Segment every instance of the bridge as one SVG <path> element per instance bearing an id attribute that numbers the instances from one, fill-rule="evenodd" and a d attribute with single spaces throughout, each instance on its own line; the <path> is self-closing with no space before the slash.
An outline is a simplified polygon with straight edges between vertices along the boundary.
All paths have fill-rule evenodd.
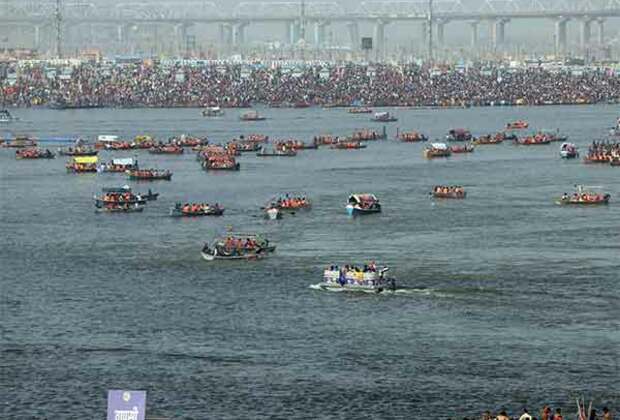
<path id="1" fill-rule="evenodd" d="M 117 44 L 130 42 L 128 27 L 164 27 L 172 31 L 172 39 L 180 54 L 188 37 L 188 29 L 200 26 L 218 25 L 220 47 L 233 51 L 246 43 L 246 30 L 250 25 L 268 23 L 282 24 L 284 29 L 282 38 L 283 44 L 298 45 L 301 39 L 317 47 L 326 46 L 327 26 L 334 24 L 346 25 L 350 49 L 360 49 L 360 25 L 373 25 L 374 48 L 378 58 L 382 58 L 386 47 L 385 34 L 392 22 L 416 22 L 421 25 L 423 37 L 433 34 L 435 46 L 444 47 L 446 26 L 451 22 L 468 22 L 471 33 L 470 43 L 473 50 L 479 46 L 478 25 L 482 22 L 489 22 L 492 28 L 492 41 L 494 49 L 501 51 L 505 43 L 506 26 L 511 22 L 526 19 L 541 19 L 555 24 L 555 48 L 558 53 L 567 53 L 567 23 L 572 20 L 580 24 L 580 46 L 583 51 L 592 43 L 592 24 L 598 25 L 596 44 L 605 44 L 604 24 L 607 19 L 620 17 L 620 0 L 432 0 L 432 14 L 427 0 L 362 1 L 353 9 L 347 9 L 335 1 L 243 1 L 227 11 L 223 3 L 198 0 L 174 1 L 170 0 L 138 1 L 120 1 L 107 5 L 83 0 L 5 0 L 0 6 L 0 33 L 10 27 L 27 27 L 32 31 L 34 48 L 40 47 L 42 30 L 53 33 L 60 21 L 63 30 L 89 27 L 90 31 L 102 25 L 115 28 Z"/>

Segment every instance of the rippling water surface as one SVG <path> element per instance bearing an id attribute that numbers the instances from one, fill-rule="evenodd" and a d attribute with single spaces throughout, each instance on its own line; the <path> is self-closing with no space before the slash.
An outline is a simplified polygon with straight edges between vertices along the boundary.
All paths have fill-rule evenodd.
<path id="1" fill-rule="evenodd" d="M 147 389 L 149 414 L 189 419 L 330 418 L 443 418 L 505 407 L 511 412 L 548 403 L 573 413 L 574 398 L 581 395 L 620 410 L 620 169 L 558 159 L 559 144 L 538 147 L 480 146 L 474 154 L 429 162 L 422 158 L 422 145 L 384 141 L 360 151 L 306 150 L 293 159 L 261 159 L 251 155 L 241 156 L 239 173 L 208 173 L 201 170 L 193 155 L 157 156 L 138 151 L 141 164 L 173 170 L 173 182 L 132 185 L 139 190 L 153 189 L 162 195 L 141 214 L 94 214 L 92 197 L 102 187 L 129 183 L 120 175 L 67 175 L 63 158 L 47 161 L 15 161 L 12 150 L 0 149 L 1 187 L 1 380 L 1 418 L 103 418 L 107 388 Z M 196 109 L 148 110 L 14 111 L 22 119 L 10 129 L 42 137 L 105 134 L 134 135 L 145 132 L 161 137 L 183 132 L 206 135 L 216 142 L 252 132 L 308 140 L 318 133 L 349 134 L 354 128 L 371 127 L 366 115 L 349 115 L 343 110 L 265 110 L 267 122 L 240 123 L 234 110 L 219 119 L 204 119 Z M 618 115 L 617 106 L 445 110 L 394 110 L 403 129 L 418 129 L 436 138 L 452 127 L 466 126 L 476 135 L 497 130 L 510 120 L 526 118 L 534 128 L 562 129 L 584 152 L 591 139 L 603 136 Z M 373 258 L 392 266 L 395 277 L 415 290 L 398 296 L 357 296 L 312 290 L 326 264 L 363 262 Z M 258 262 L 208 263 L 199 258 L 201 245 L 228 227 L 266 233 L 279 246 L 273 258 Z M 271 223 L 262 219 L 257 208 L 272 196 L 283 191 L 305 191 L 316 203 L 311 211 Z M 577 183 L 602 187 L 613 195 L 607 207 L 562 208 L 552 200 Z M 166 216 L 169 206 L 176 201 L 220 201 L 227 209 L 223 218 L 174 219 Z M 375 192 L 385 205 L 381 215 L 350 219 L 343 208 L 350 192 Z M 431 185 L 464 184 L 469 195 L 465 201 L 432 202 L 427 195 Z M 101 157 L 132 156 L 133 152 L 103 153 Z"/>

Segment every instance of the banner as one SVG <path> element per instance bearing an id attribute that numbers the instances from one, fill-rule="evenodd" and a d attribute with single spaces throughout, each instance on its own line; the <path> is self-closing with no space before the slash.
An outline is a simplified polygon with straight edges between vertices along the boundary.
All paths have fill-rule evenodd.
<path id="1" fill-rule="evenodd" d="M 96 156 L 78 156 L 73 158 L 75 163 L 84 164 L 98 163 L 98 157 Z"/>

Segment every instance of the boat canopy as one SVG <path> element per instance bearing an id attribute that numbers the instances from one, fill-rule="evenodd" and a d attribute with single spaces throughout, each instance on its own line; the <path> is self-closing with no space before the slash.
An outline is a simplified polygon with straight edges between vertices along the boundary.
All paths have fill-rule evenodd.
<path id="1" fill-rule="evenodd" d="M 374 202 L 378 201 L 375 195 L 370 193 L 361 193 L 357 194 L 352 194 L 349 198 L 349 202 L 352 203 L 370 202 Z"/>
<path id="2" fill-rule="evenodd" d="M 131 188 L 127 185 L 120 187 L 106 187 L 102 188 L 102 192 L 105 193 L 121 193 L 132 192 Z"/>
<path id="3" fill-rule="evenodd" d="M 450 130 L 450 134 L 457 135 L 465 135 L 470 134 L 469 130 L 462 128 L 456 128 Z"/>
<path id="4" fill-rule="evenodd" d="M 119 137 L 115 135 L 100 135 L 97 137 L 97 141 L 102 142 L 115 142 L 119 141 Z"/>
<path id="5" fill-rule="evenodd" d="M 137 161 L 133 158 L 116 158 L 111 160 L 114 165 L 124 165 L 122 166 L 130 165 L 134 165 L 136 162 Z"/>
<path id="6" fill-rule="evenodd" d="M 440 150 L 447 150 L 448 148 L 448 146 L 444 143 L 432 143 L 431 146 L 433 149 Z"/>
<path id="7" fill-rule="evenodd" d="M 378 112 L 374 114 L 375 118 L 389 117 L 390 116 L 389 112 Z"/>
<path id="8" fill-rule="evenodd" d="M 73 162 L 80 164 L 88 164 L 97 163 L 98 161 L 98 157 L 96 156 L 77 156 L 73 158 Z"/>

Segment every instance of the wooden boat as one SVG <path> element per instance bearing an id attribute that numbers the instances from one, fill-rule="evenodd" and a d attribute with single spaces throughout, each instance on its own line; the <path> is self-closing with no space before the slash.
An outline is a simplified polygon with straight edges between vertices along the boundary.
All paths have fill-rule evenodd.
<path id="1" fill-rule="evenodd" d="M 583 162 L 587 164 L 605 164 L 609 163 L 612 159 L 611 155 L 605 154 L 588 154 L 588 155 L 584 157 Z"/>
<path id="2" fill-rule="evenodd" d="M 525 129 L 529 127 L 529 123 L 526 121 L 522 120 L 518 120 L 513 122 L 509 122 L 505 125 L 507 130 L 512 130 Z"/>
<path id="3" fill-rule="evenodd" d="M 280 150 L 276 149 L 268 150 L 267 148 L 263 147 L 262 147 L 260 151 L 256 154 L 256 156 L 261 157 L 293 157 L 297 155 L 297 152 L 294 150 Z"/>
<path id="4" fill-rule="evenodd" d="M 241 121 L 262 121 L 266 119 L 265 117 L 260 115 L 257 111 L 250 111 L 241 115 L 240 118 Z"/>
<path id="5" fill-rule="evenodd" d="M 67 162 L 66 166 L 67 172 L 78 173 L 97 173 L 97 168 L 98 156 L 76 156 Z"/>
<path id="6" fill-rule="evenodd" d="M 336 143 L 331 145 L 329 149 L 346 150 L 352 150 L 363 149 L 367 147 L 367 145 L 363 144 L 359 141 L 351 141 L 341 140 Z"/>
<path id="7" fill-rule="evenodd" d="M 540 135 L 536 134 L 538 135 L 523 137 L 525 138 L 515 140 L 514 143 L 516 145 L 527 145 L 525 146 L 534 145 L 544 145 L 549 144 L 552 142 L 551 141 L 548 137 Z"/>
<path id="8" fill-rule="evenodd" d="M 303 150 L 313 150 L 318 149 L 318 145 L 314 143 L 307 144 L 300 140 L 282 140 L 280 141 L 276 141 L 274 145 L 277 150 L 292 150 L 296 151 Z"/>
<path id="9" fill-rule="evenodd" d="M 451 129 L 446 137 L 447 142 L 448 141 L 470 141 L 472 140 L 472 136 L 469 130 L 464 129 L 460 128 L 455 128 L 457 129 Z"/>
<path id="10" fill-rule="evenodd" d="M 503 133 L 498 133 L 494 135 L 484 135 L 477 138 L 473 139 L 472 143 L 475 145 L 495 145 L 500 144 L 504 141 L 510 139 Z M 510 136 L 512 140 L 516 139 L 516 136 L 512 137 L 512 135 Z"/>
<path id="11" fill-rule="evenodd" d="M 475 150 L 474 146 L 469 144 L 464 144 L 466 145 L 456 145 L 450 146 L 450 151 L 453 153 L 459 154 L 464 153 L 471 153 Z"/>
<path id="12" fill-rule="evenodd" d="M 260 134 L 249 134 L 245 139 L 249 141 L 261 143 L 267 143 L 269 139 L 269 136 Z M 243 136 L 240 136 L 240 139 L 243 140 Z"/>
<path id="13" fill-rule="evenodd" d="M 462 199 L 466 198 L 466 194 L 465 190 L 461 187 L 455 186 L 435 186 L 430 194 L 435 198 L 450 199 Z"/>
<path id="14" fill-rule="evenodd" d="M 205 203 L 195 204 L 196 203 L 182 205 L 184 204 L 177 202 L 174 207 L 170 209 L 170 216 L 175 217 L 186 217 L 209 216 L 220 216 L 224 214 L 224 209 L 217 204 L 213 206 Z"/>
<path id="15" fill-rule="evenodd" d="M 336 136 L 328 135 L 318 135 L 320 136 L 315 136 L 313 139 L 313 143 L 317 145 L 318 146 L 328 145 L 332 145 L 338 143 L 340 139 Z"/>
<path id="16" fill-rule="evenodd" d="M 565 159 L 571 159 L 579 157 L 579 153 L 575 144 L 571 143 L 563 143 L 560 148 L 560 156 Z"/>
<path id="17" fill-rule="evenodd" d="M 240 164 L 231 156 L 211 156 L 201 161 L 201 165 L 204 170 L 232 171 L 240 171 Z"/>
<path id="18" fill-rule="evenodd" d="M 400 132 L 397 128 L 397 131 L 396 138 L 402 142 L 425 142 L 429 139 L 426 136 L 416 131 L 412 131 L 406 132 L 408 131 Z"/>
<path id="19" fill-rule="evenodd" d="M 370 121 L 383 123 L 390 122 L 395 122 L 399 120 L 388 112 L 379 112 L 374 114 Z"/>
<path id="20" fill-rule="evenodd" d="M 26 148 L 24 149 L 16 150 L 15 155 L 16 159 L 53 159 L 56 155 L 49 150 L 45 150 L 34 148 Z"/>
<path id="21" fill-rule="evenodd" d="M 99 208 L 101 207 L 117 205 L 121 206 L 138 204 L 142 205 L 146 204 L 146 199 L 142 197 L 138 196 L 134 194 L 130 191 L 123 188 L 116 191 L 110 191 L 110 189 L 105 189 L 101 196 L 94 196 L 95 206 Z"/>
<path id="22" fill-rule="evenodd" d="M 154 154 L 166 154 L 179 155 L 184 153 L 184 151 L 183 147 L 171 144 L 167 145 L 155 146 L 149 149 L 149 153 Z"/>
<path id="23" fill-rule="evenodd" d="M 237 153 L 254 152 L 258 152 L 261 148 L 261 144 L 257 142 L 246 140 L 234 140 L 226 144 L 228 149 L 228 147 L 234 148 L 235 152 Z"/>
<path id="24" fill-rule="evenodd" d="M 162 180 L 166 180 L 170 181 L 172 176 L 171 172 L 167 170 L 147 169 L 137 169 L 133 170 L 128 170 L 127 173 L 129 180 L 140 180 L 149 181 Z"/>
<path id="25" fill-rule="evenodd" d="M 356 106 L 356 107 L 349 108 L 348 113 L 353 114 L 368 114 L 373 112 L 372 108 L 364 107 L 360 106 Z"/>
<path id="26" fill-rule="evenodd" d="M 447 157 L 451 156 L 451 151 L 449 147 L 444 143 L 432 143 L 424 149 L 424 155 L 427 159 L 431 159 L 441 157 Z"/>
<path id="27" fill-rule="evenodd" d="M 168 140 L 170 144 L 182 147 L 196 147 L 210 144 L 208 140 L 205 136 L 205 138 L 194 137 L 183 134 L 179 137 L 174 137 Z"/>
<path id="28" fill-rule="evenodd" d="M 602 205 L 608 204 L 611 197 L 611 195 L 607 193 L 596 193 L 591 191 L 587 191 L 584 186 L 578 185 L 576 188 L 576 192 L 570 195 L 565 192 L 562 197 L 556 201 L 556 204 L 561 205 L 575 205 L 579 206 Z"/>
<path id="29" fill-rule="evenodd" d="M 74 147 L 62 148 L 58 149 L 58 154 L 61 156 L 95 156 L 98 154 L 98 150 L 94 149 L 90 147 L 80 146 L 76 146 L 78 147 Z"/>
<path id="30" fill-rule="evenodd" d="M 387 139 L 387 134 L 386 127 L 384 126 L 381 133 L 379 133 L 373 130 L 364 129 L 355 131 L 352 134 L 349 138 L 350 140 L 361 141 L 366 141 L 383 140 Z"/>
<path id="31" fill-rule="evenodd" d="M 96 208 L 95 212 L 119 213 L 130 213 L 141 212 L 144 210 L 144 206 L 139 204 L 113 204 L 115 205 L 106 204 L 106 205 Z"/>
<path id="32" fill-rule="evenodd" d="M 352 194 L 349 198 L 346 208 L 347 213 L 351 216 L 371 214 L 380 213 L 382 209 L 378 199 L 372 194 L 366 193 L 361 194 Z"/>
<path id="33" fill-rule="evenodd" d="M 276 247 L 270 244 L 268 240 L 259 235 L 253 234 L 229 233 L 221 237 L 217 238 L 210 244 L 205 244 L 201 252 L 202 257 L 207 261 L 222 260 L 252 260 L 265 257 L 274 252 Z"/>
<path id="34" fill-rule="evenodd" d="M 9 148 L 31 148 L 37 146 L 37 141 L 33 138 L 26 136 L 19 136 L 13 139 L 6 139 L 2 145 L 2 147 Z"/>
<path id="35" fill-rule="evenodd" d="M 268 204 L 265 208 L 275 208 L 285 212 L 294 212 L 302 210 L 308 210 L 312 208 L 312 204 L 305 194 L 287 193 L 283 195 L 285 196 L 274 197 L 270 199 Z"/>

